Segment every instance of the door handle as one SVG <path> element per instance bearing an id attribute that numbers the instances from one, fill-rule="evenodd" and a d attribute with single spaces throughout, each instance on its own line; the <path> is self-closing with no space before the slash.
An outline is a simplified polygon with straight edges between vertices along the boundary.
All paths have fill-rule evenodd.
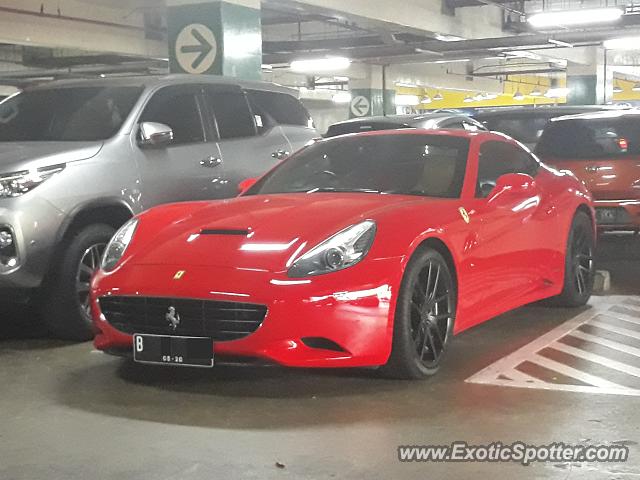
<path id="1" fill-rule="evenodd" d="M 271 154 L 272 157 L 279 160 L 286 158 L 290 153 L 290 152 L 283 150 L 277 150 Z"/>
<path id="2" fill-rule="evenodd" d="M 202 167 L 212 168 L 217 166 L 221 164 L 223 162 L 220 158 L 212 156 L 209 156 L 199 162 Z"/>

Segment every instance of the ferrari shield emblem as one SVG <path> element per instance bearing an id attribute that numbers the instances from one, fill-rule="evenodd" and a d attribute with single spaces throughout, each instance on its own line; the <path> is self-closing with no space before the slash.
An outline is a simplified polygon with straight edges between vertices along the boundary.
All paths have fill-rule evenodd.
<path id="1" fill-rule="evenodd" d="M 463 219 L 467 224 L 470 223 L 470 217 L 468 213 L 464 207 L 459 207 L 459 211 Z"/>
<path id="2" fill-rule="evenodd" d="M 174 280 L 178 280 L 182 279 L 186 271 L 182 270 L 180 270 L 176 272 L 173 278 Z"/>

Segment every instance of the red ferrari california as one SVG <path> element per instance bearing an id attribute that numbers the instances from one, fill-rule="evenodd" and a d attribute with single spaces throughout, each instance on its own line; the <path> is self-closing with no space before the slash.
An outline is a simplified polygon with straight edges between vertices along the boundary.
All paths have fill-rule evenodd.
<path id="1" fill-rule="evenodd" d="M 106 249 L 101 268 L 92 281 L 92 308 L 96 330 L 95 347 L 108 353 L 132 355 L 139 362 L 211 367 L 216 362 L 264 362 L 299 367 L 337 367 L 380 366 L 387 375 L 403 378 L 421 378 L 436 373 L 453 335 L 515 307 L 546 298 L 561 306 L 582 306 L 591 296 L 594 274 L 594 213 L 590 194 L 572 174 L 547 167 L 514 140 L 500 134 L 481 132 L 405 130 L 348 135 L 315 142 L 290 157 L 234 199 L 168 205 L 152 209 L 132 219 L 118 231 Z"/>

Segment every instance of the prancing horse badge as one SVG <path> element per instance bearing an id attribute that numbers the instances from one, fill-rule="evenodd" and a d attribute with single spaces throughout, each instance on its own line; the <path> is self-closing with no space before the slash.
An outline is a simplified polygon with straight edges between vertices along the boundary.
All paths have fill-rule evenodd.
<path id="1" fill-rule="evenodd" d="M 468 224 L 470 223 L 470 218 L 469 214 L 464 207 L 459 207 L 459 211 L 464 221 Z"/>
<path id="2" fill-rule="evenodd" d="M 182 279 L 186 272 L 187 271 L 181 270 L 180 270 L 176 272 L 173 278 L 174 280 L 178 280 Z"/>

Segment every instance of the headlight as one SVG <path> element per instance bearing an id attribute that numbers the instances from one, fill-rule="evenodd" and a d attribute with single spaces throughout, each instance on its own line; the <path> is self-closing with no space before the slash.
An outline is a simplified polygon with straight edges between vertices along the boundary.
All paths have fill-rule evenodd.
<path id="1" fill-rule="evenodd" d="M 353 266 L 364 258 L 372 245 L 376 231 L 376 224 L 371 219 L 351 226 L 341 231 L 315 247 L 295 261 L 287 273 L 290 278 L 299 278 L 314 275 L 319 275 L 344 269 Z"/>
<path id="2" fill-rule="evenodd" d="M 108 244 L 103 257 L 101 266 L 103 270 L 108 271 L 113 270 L 124 254 L 133 237 L 139 221 L 134 217 L 119 229 Z"/>
<path id="3" fill-rule="evenodd" d="M 17 197 L 22 195 L 28 192 L 64 169 L 65 164 L 46 167 L 31 171 L 23 171 L 4 174 L 0 174 L 0 198 Z"/>

